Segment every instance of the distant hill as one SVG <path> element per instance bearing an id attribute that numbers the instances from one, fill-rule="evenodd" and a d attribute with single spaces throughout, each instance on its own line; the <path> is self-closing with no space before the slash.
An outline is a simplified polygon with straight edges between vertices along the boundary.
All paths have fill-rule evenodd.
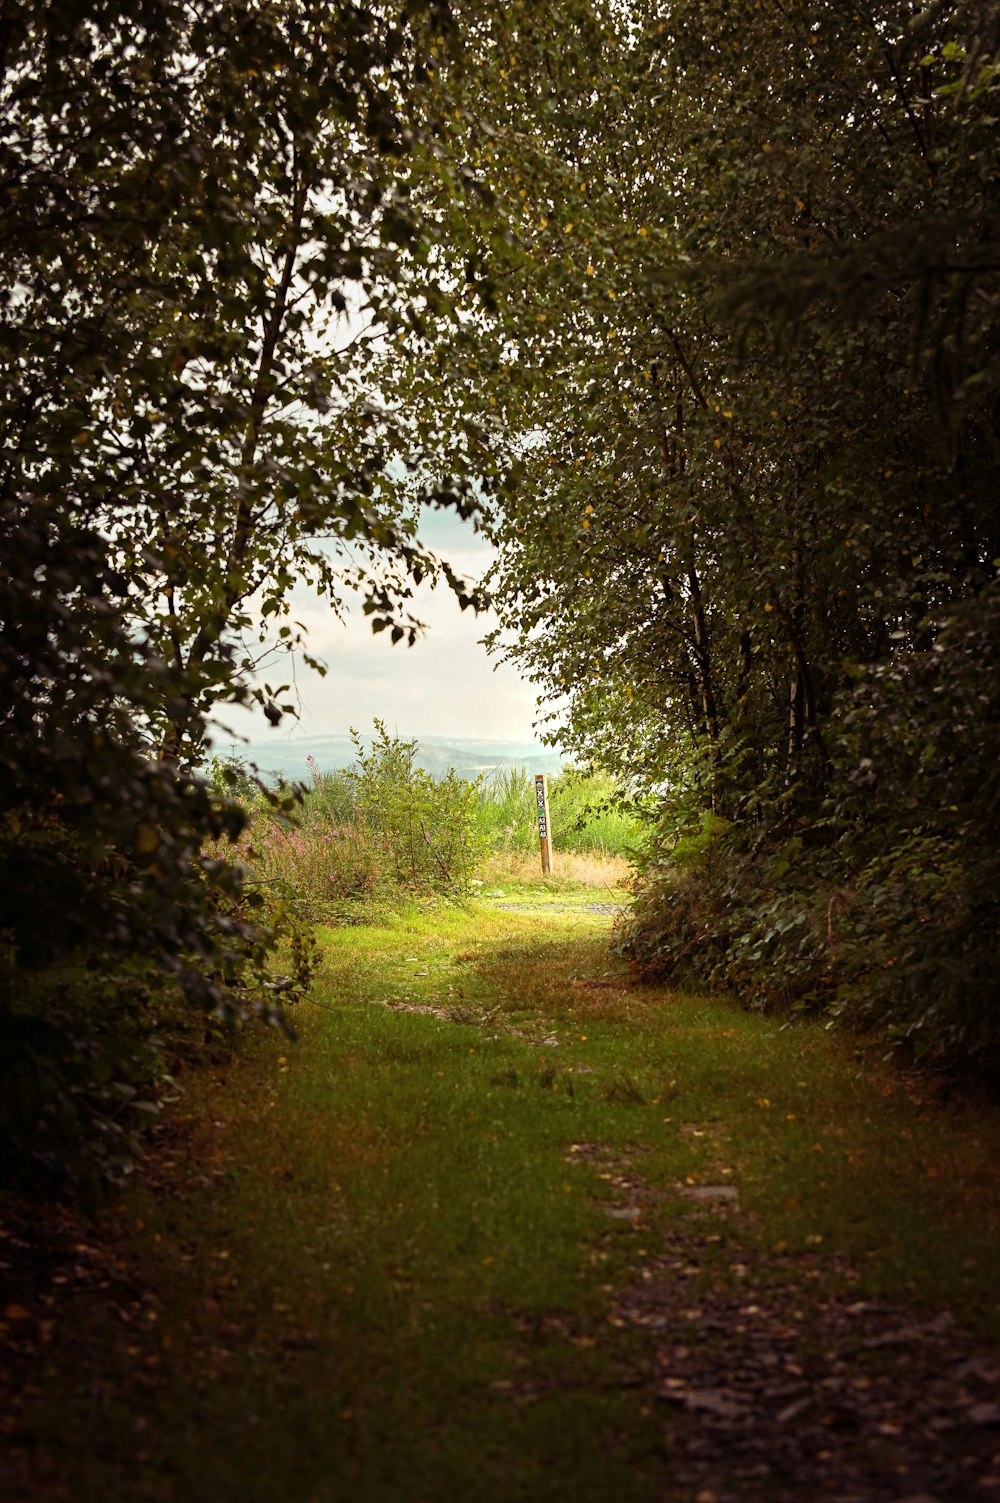
<path id="1" fill-rule="evenodd" d="M 435 776 L 445 776 L 450 769 L 470 778 L 499 769 L 520 768 L 532 774 L 542 772 L 554 775 L 564 764 L 563 755 L 533 743 L 467 739 L 453 739 L 431 736 L 408 738 L 419 742 L 415 764 Z M 215 754 L 223 758 L 232 755 L 249 764 L 255 764 L 263 776 L 290 780 L 309 780 L 313 763 L 321 773 L 349 767 L 355 760 L 354 745 L 347 735 L 301 736 L 286 739 L 277 735 L 272 739 L 243 743 L 221 740 L 215 745 Z M 371 737 L 362 737 L 366 749 L 371 743 Z"/>

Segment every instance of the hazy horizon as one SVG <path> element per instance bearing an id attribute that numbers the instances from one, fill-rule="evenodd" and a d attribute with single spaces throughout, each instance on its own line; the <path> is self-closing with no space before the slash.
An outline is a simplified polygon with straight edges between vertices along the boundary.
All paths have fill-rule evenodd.
<path id="1" fill-rule="evenodd" d="M 470 777 L 510 768 L 521 768 L 528 772 L 557 773 L 565 760 L 559 751 L 534 741 L 409 735 L 387 726 L 388 733 L 416 743 L 415 765 L 440 776 L 451 770 Z M 233 757 L 257 769 L 260 775 L 307 781 L 314 769 L 322 773 L 340 770 L 357 761 L 353 738 L 346 732 L 333 734 L 277 735 L 272 738 L 242 742 L 215 740 L 212 752 L 222 760 Z M 373 728 L 358 728 L 365 749 L 371 746 Z"/>

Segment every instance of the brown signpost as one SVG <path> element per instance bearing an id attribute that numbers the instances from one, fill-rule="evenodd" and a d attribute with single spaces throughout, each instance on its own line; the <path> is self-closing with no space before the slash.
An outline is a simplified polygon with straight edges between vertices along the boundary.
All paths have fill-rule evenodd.
<path id="1" fill-rule="evenodd" d="M 535 784 L 542 871 L 544 875 L 552 872 L 552 850 L 548 792 L 548 779 L 546 774 L 537 774 L 534 780 Z"/>

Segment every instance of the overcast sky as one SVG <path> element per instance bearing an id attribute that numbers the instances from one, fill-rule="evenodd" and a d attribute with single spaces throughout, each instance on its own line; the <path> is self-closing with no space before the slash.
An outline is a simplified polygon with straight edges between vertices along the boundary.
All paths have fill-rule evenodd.
<path id="1" fill-rule="evenodd" d="M 293 617 L 308 627 L 310 650 L 328 665 L 325 679 L 296 661 L 296 685 L 301 705 L 298 723 L 287 718 L 272 731 L 259 708 L 252 713 L 229 708 L 220 718 L 225 726 L 254 742 L 286 737 L 345 734 L 351 725 L 365 733 L 376 716 L 402 735 L 529 742 L 538 739 L 534 730 L 535 692 L 514 669 L 490 658 L 479 640 L 495 625 L 495 617 L 461 610 L 445 584 L 432 591 L 425 585 L 418 590 L 412 611 L 430 627 L 414 647 L 391 645 L 389 632 L 373 635 L 359 603 L 344 624 L 311 592 L 300 589 L 295 592 Z M 420 528 L 425 545 L 452 563 L 458 573 L 469 579 L 481 578 L 493 556 L 484 538 L 450 512 L 434 512 Z M 284 661 L 276 658 L 264 676 L 270 684 L 288 679 Z"/>

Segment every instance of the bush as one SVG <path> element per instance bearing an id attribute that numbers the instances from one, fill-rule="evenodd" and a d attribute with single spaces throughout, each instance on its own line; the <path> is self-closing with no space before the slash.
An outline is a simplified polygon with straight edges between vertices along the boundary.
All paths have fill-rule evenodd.
<path id="1" fill-rule="evenodd" d="M 995 583 L 967 601 L 940 627 L 932 646 L 870 672 L 857 685 L 841 748 L 842 781 L 832 816 L 838 853 L 851 887 L 843 917 L 839 948 L 844 977 L 835 1008 L 845 1018 L 884 1027 L 920 1054 L 931 1054 L 989 1069 L 1000 1063 L 1000 843 L 997 838 L 1000 804 L 1000 587 Z"/>
<path id="2" fill-rule="evenodd" d="M 989 1076 L 1000 1062 L 1000 848 L 996 836 L 1000 807 L 1000 587 L 993 584 L 936 629 L 932 646 L 862 673 L 844 705 L 832 792 L 820 818 L 790 829 L 779 799 L 758 808 L 758 819 L 731 826 L 708 818 L 695 836 L 674 845 L 663 833 L 640 884 L 634 911 L 620 929 L 618 947 L 646 973 L 733 988 L 751 1006 L 817 1008 L 919 1058 Z"/>
<path id="3" fill-rule="evenodd" d="M 286 889 L 255 890 L 229 861 L 205 853 L 160 889 L 159 930 L 142 911 L 129 910 L 127 894 L 120 904 L 120 931 L 109 936 L 97 923 L 90 933 L 80 927 L 81 903 L 72 895 L 75 882 L 90 876 L 102 889 L 92 912 L 99 916 L 118 890 L 142 880 L 142 866 L 122 850 L 107 854 L 104 871 L 90 869 L 72 832 L 59 826 L 46 832 L 47 862 L 63 865 L 68 903 L 62 934 L 50 950 L 37 942 L 22 896 L 3 905 L 7 922 L 0 947 L 0 1137 L 5 1142 L 3 1180 L 22 1186 L 42 1181 L 92 1198 L 103 1184 L 118 1184 L 134 1163 L 143 1136 L 172 1090 L 171 1060 L 196 1057 L 209 1036 L 219 1040 L 251 1016 L 287 1027 L 287 1010 L 307 989 L 314 962 L 313 941 L 296 896 Z M 0 868 L 25 875 L 20 842 L 0 841 Z M 163 953 L 154 947 L 161 935 L 182 934 L 186 943 Z"/>
<path id="4" fill-rule="evenodd" d="M 476 825 L 475 808 L 480 792 L 480 781 L 469 783 L 452 771 L 437 781 L 414 764 L 418 742 L 390 737 L 382 721 L 374 721 L 376 734 L 370 751 L 366 752 L 358 732 L 351 730 L 358 761 L 348 774 L 354 786 L 358 822 L 378 857 L 378 885 L 413 895 L 436 892 L 465 894 L 484 851 L 484 843 Z"/>
<path id="5" fill-rule="evenodd" d="M 190 1040 L 204 1035 L 207 1018 L 238 1020 L 253 1014 L 274 1022 L 278 997 L 290 998 L 305 985 L 309 947 L 288 904 L 251 893 L 225 851 L 246 825 L 247 814 L 231 797 L 173 759 L 157 757 L 149 736 L 179 688 L 168 667 L 131 634 L 118 603 L 121 584 L 107 560 L 107 541 L 83 524 L 70 527 L 56 505 L 9 503 L 0 508 L 0 531 L 9 567 L 0 579 L 0 674 L 5 686 L 0 722 L 0 1122 L 4 1178 L 23 1184 L 42 1176 L 87 1190 L 124 1172 L 141 1127 L 156 1107 L 166 1070 L 162 1040 L 184 1017 Z M 281 983 L 270 973 L 269 953 L 292 938 L 292 974 Z"/>
<path id="6" fill-rule="evenodd" d="M 616 948 L 650 979 L 668 976 L 682 983 L 712 979 L 730 947 L 734 843 L 726 838 L 733 827 L 709 813 L 686 835 L 677 839 L 673 814 L 656 832 L 640 871 L 633 908 L 616 932 Z"/>
<path id="7" fill-rule="evenodd" d="M 375 721 L 376 733 L 371 750 L 367 752 L 357 732 L 352 732 L 357 755 L 355 766 L 344 771 L 322 772 L 313 762 L 310 785 L 297 791 L 299 803 L 294 820 L 254 801 L 248 808 L 249 826 L 239 848 L 250 885 L 262 893 L 281 883 L 299 894 L 304 912 L 315 922 L 356 917 L 359 903 L 391 904 L 400 897 L 461 896 L 467 892 L 485 847 L 475 817 L 480 784 L 466 782 L 453 772 L 437 780 L 414 765 L 417 743 L 389 736 L 382 721 Z"/>

